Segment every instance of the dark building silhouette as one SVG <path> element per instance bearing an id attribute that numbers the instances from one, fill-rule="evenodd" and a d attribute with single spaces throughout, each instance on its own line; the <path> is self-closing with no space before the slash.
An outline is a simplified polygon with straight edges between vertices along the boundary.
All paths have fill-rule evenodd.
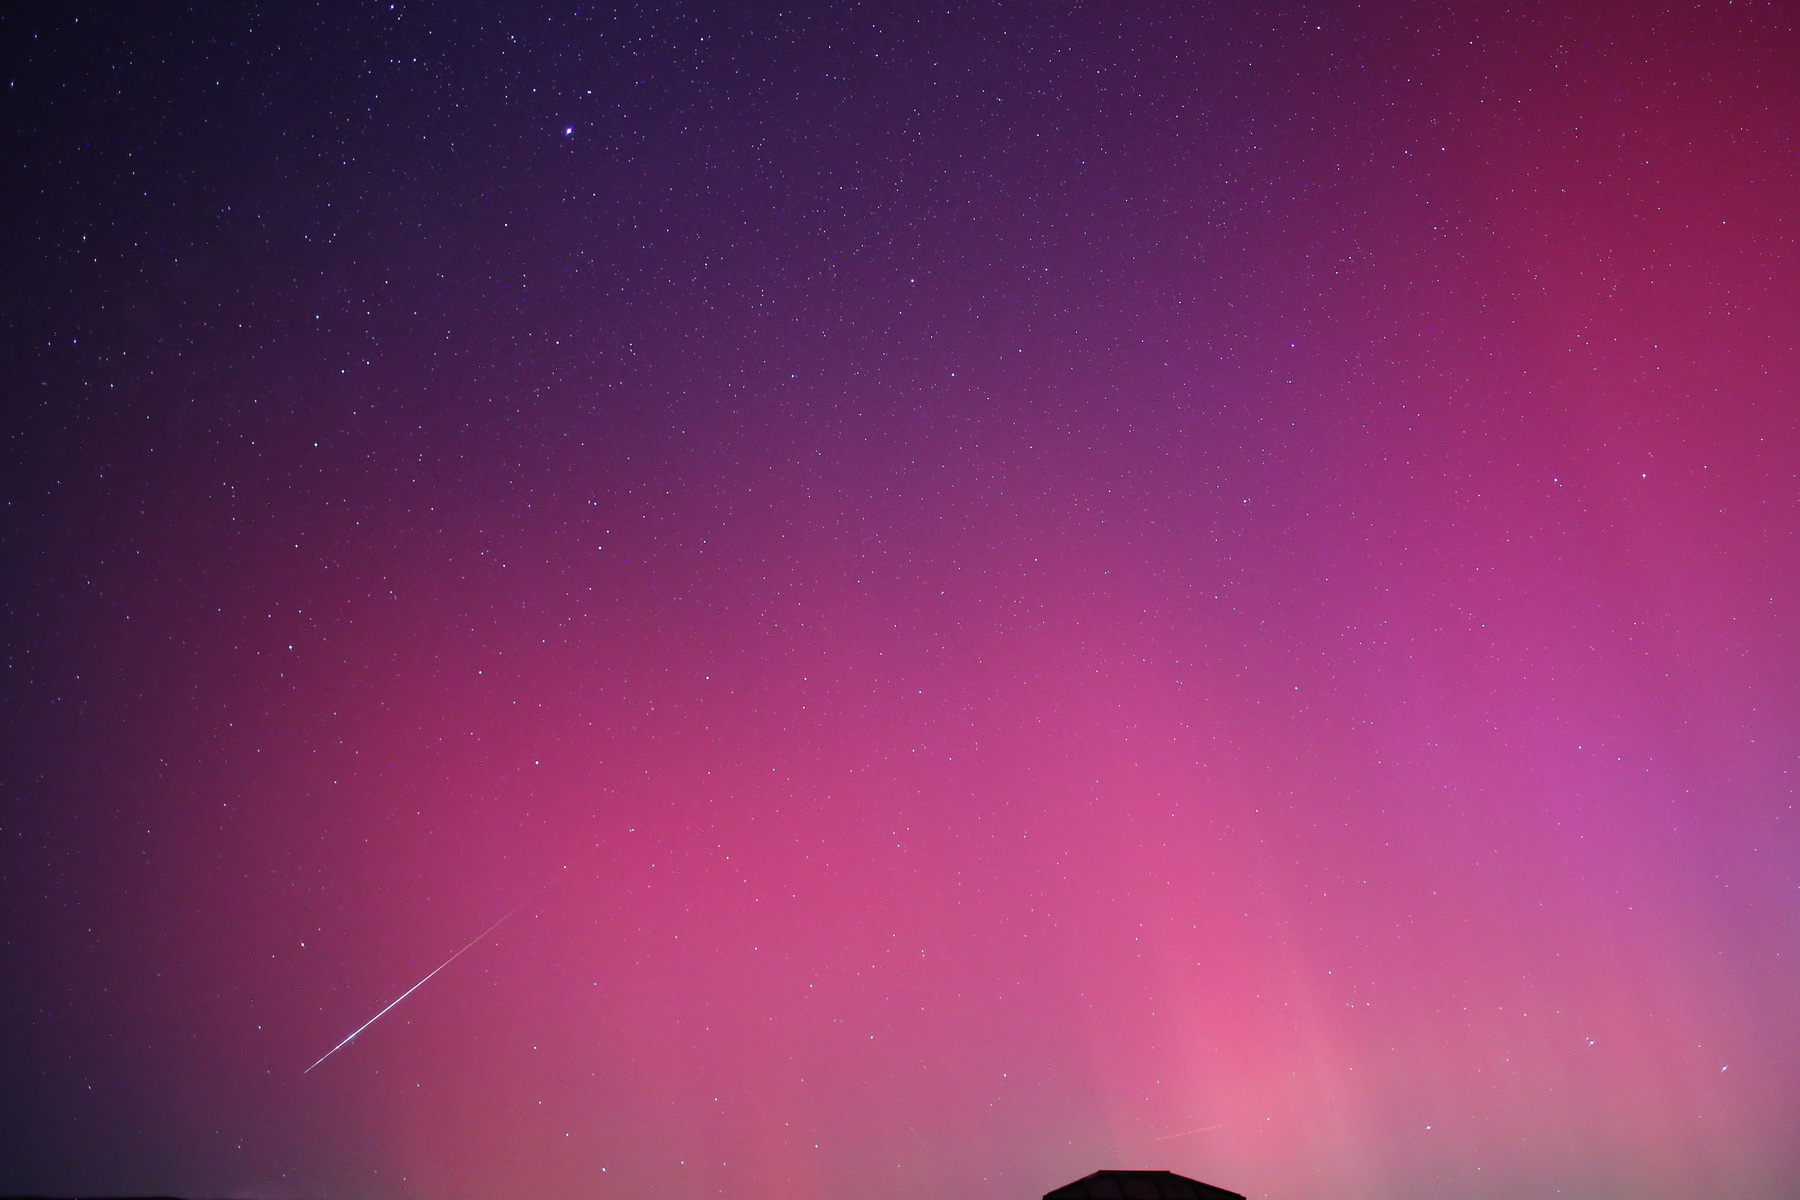
<path id="1" fill-rule="evenodd" d="M 1247 1200 L 1243 1195 L 1165 1171 L 1135 1170 L 1103 1170 L 1046 1193 L 1043 1200 Z"/>

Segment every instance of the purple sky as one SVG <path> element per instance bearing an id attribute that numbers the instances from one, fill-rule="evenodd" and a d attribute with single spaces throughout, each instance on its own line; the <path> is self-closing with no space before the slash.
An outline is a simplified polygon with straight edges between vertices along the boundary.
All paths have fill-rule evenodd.
<path id="1" fill-rule="evenodd" d="M 1800 816 L 1800 360 L 1800 30 L 1785 4 L 1105 3 L 12 5 L 0 12 L 7 163 L 0 236 L 0 1192 L 413 1200 L 1027 1200 L 1098 1168 L 1167 1168 L 1264 1200 L 1781 1200 L 1800 1192 Z M 305 1066 L 528 896 L 519 912 L 312 1073 Z"/>

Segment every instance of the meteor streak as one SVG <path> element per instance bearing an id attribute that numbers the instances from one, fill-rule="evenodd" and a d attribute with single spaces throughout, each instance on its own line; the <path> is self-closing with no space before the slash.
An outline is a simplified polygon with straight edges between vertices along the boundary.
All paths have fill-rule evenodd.
<path id="1" fill-rule="evenodd" d="M 510 910 L 453 954 L 441 964 L 387 1005 L 303 1071 L 303 1075 L 309 1073 L 353 1040 L 370 1026 L 462 955 L 486 937 L 518 911 L 527 905 L 546 889 L 541 888 Z"/>
<path id="2" fill-rule="evenodd" d="M 1224 1127 L 1223 1123 L 1215 1125 L 1163 1136 L 1151 1140 L 1168 1140 L 1211 1131 Z"/>

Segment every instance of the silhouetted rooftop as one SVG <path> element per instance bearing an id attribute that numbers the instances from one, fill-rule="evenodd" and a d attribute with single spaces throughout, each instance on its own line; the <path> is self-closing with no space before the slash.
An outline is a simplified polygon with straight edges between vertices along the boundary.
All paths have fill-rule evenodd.
<path id="1" fill-rule="evenodd" d="M 1166 1171 L 1136 1170 L 1102 1170 L 1047 1193 L 1043 1200 L 1247 1200 L 1243 1195 Z"/>

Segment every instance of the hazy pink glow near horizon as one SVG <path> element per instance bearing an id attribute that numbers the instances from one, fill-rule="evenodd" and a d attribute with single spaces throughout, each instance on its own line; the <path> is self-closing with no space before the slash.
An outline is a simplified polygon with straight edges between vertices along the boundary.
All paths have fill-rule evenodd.
<path id="1" fill-rule="evenodd" d="M 1264 1200 L 1775 1199 L 1800 1189 L 1796 758 L 1800 751 L 1800 369 L 1795 360 L 1796 34 L 1776 8 L 1705 5 L 1690 15 L 1372 16 L 1320 8 L 1317 36 L 1225 22 L 1263 90 L 1181 108 L 1212 60 L 1175 9 L 1056 18 L 1016 65 L 982 57 L 1002 10 L 956 9 L 966 26 L 791 51 L 823 72 L 894 71 L 878 93 L 755 93 L 762 130 L 825 121 L 766 150 L 806 195 L 873 195 L 865 215 L 757 200 L 747 110 L 669 90 L 667 125 L 590 164 L 596 117 L 547 108 L 529 152 L 496 139 L 457 209 L 424 165 L 392 188 L 448 232 L 417 253 L 454 280 L 458 254 L 493 256 L 437 310 L 419 283 L 379 337 L 303 314 L 144 420 L 129 414 L 71 451 L 65 522 L 117 511 L 43 559 L 70 602 L 62 687 L 88 725 L 43 723 L 42 793 L 73 796 L 44 844 L 84 845 L 64 950 L 34 949 L 29 1067 L 51 1097 L 28 1123 L 43 1154 L 18 1181 L 280 1196 L 681 1200 L 1026 1200 L 1098 1168 L 1167 1168 Z M 625 164 L 645 206 L 605 260 L 574 206 Z M 306 1066 L 537 888 L 543 893 L 307 1075 Z M 987 124 L 916 119 L 943 79 Z M 577 71 L 539 45 L 530 78 L 575 94 Z M 374 239 L 329 253 L 352 275 L 388 252 Z"/>

